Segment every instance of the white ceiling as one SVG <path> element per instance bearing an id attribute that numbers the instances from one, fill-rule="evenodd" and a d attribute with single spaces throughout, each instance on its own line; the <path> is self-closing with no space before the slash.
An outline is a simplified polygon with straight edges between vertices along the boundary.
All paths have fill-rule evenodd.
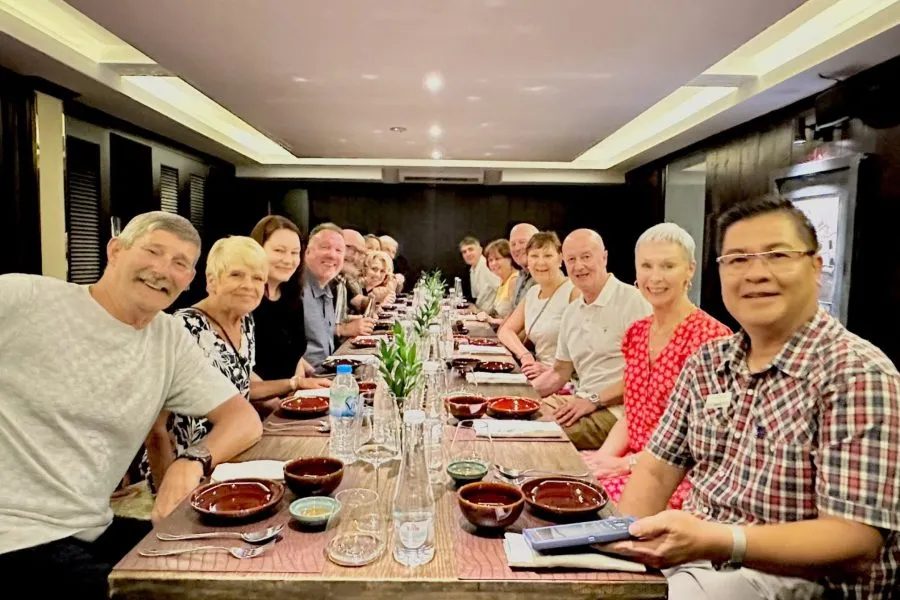
<path id="1" fill-rule="evenodd" d="M 69 0 L 68 3 L 300 156 L 336 158 L 428 158 L 436 146 L 450 159 L 568 162 L 804 2 L 798 0 L 554 0 L 318 0 Z M 438 71 L 447 85 L 435 95 L 421 86 L 426 73 Z M 429 137 L 428 128 L 437 122 L 445 132 L 436 145 Z M 407 127 L 402 135 L 389 132 L 391 126 Z"/>

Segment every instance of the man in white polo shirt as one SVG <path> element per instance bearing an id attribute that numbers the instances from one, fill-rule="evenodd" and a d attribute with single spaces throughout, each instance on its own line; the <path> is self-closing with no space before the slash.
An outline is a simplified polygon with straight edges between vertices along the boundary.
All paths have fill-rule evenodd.
<path id="1" fill-rule="evenodd" d="M 621 282 L 607 270 L 607 252 L 599 233 L 588 229 L 579 229 L 568 235 L 563 244 L 563 257 L 569 277 L 583 294 L 566 308 L 560 324 L 556 361 L 552 370 L 548 370 L 531 382 L 534 387 L 545 398 L 544 402 L 555 409 L 554 416 L 578 449 L 598 449 L 615 423 L 623 414 L 623 373 L 625 361 L 621 351 L 621 342 L 626 329 L 635 321 L 651 314 L 651 307 L 635 287 Z M 575 396 L 568 400 L 560 396 L 553 396 L 577 372 L 578 388 Z"/>

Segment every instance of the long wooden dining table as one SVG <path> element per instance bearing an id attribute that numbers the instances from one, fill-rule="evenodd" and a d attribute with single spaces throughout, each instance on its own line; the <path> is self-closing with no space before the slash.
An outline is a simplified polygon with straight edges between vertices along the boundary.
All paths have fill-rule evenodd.
<path id="1" fill-rule="evenodd" d="M 524 571 L 508 569 L 502 550 L 502 539 L 482 538 L 467 534 L 451 482 L 434 486 L 436 503 L 435 535 L 436 553 L 431 563 L 411 569 L 392 559 L 390 538 L 382 556 L 372 564 L 356 568 L 343 567 L 322 558 L 321 538 L 288 526 L 283 534 L 292 552 L 304 554 L 301 566 L 282 567 L 274 557 L 236 561 L 223 554 L 192 553 L 151 569 L 143 568 L 134 551 L 113 570 L 109 579 L 112 598 L 126 599 L 187 600 L 224 599 L 245 600 L 283 598 L 438 598 L 447 600 L 504 597 L 530 599 L 564 598 L 568 600 L 595 598 L 624 598 L 657 599 L 666 597 L 666 581 L 659 573 L 591 572 L 587 574 L 546 570 Z M 586 465 L 569 441 L 511 441 L 493 440 L 494 461 L 514 468 L 538 468 L 564 472 L 586 471 Z M 288 460 L 300 457 L 327 455 L 328 436 L 264 433 L 263 439 L 232 462 L 263 459 Z M 344 486 L 375 488 L 374 469 L 357 463 L 346 467 Z M 383 510 L 388 512 L 399 467 L 399 460 L 381 467 L 380 492 Z M 514 395 L 538 398 L 531 385 L 484 385 L 478 389 L 487 395 Z M 489 327 L 472 322 L 470 336 L 493 336 Z M 180 527 L 174 516 L 157 525 L 162 531 Z M 337 354 L 359 354 L 345 343 Z M 444 447 L 449 447 L 452 430 L 448 429 L 444 437 Z M 156 543 L 154 530 L 141 545 Z M 234 570 L 224 570 L 229 560 L 237 564 Z M 215 540 L 226 547 L 234 540 Z M 286 492 L 285 506 L 294 496 Z"/>

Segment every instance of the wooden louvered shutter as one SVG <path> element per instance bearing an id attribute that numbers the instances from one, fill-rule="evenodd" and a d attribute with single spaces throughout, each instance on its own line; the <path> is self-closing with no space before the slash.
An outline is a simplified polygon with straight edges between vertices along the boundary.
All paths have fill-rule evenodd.
<path id="1" fill-rule="evenodd" d="M 68 247 L 68 276 L 70 281 L 81 284 L 90 284 L 96 282 L 101 276 L 100 205 L 100 149 L 99 145 L 74 138 L 68 138 L 66 144 L 66 223 Z"/>
<path id="2" fill-rule="evenodd" d="M 205 201 L 205 177 L 193 174 L 190 177 L 190 221 L 202 236 L 204 227 Z"/>
<path id="3" fill-rule="evenodd" d="M 161 165 L 160 180 L 160 202 L 161 210 L 175 214 L 179 214 L 178 190 L 179 192 L 179 173 L 177 169 L 169 166 Z"/>

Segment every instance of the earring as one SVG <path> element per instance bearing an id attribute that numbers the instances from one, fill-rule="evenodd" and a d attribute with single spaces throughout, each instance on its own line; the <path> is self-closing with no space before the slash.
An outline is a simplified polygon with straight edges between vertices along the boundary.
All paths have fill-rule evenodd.
<path id="1" fill-rule="evenodd" d="M 633 286 L 637 288 L 639 287 L 638 282 L 636 279 L 633 285 L 635 285 Z"/>

